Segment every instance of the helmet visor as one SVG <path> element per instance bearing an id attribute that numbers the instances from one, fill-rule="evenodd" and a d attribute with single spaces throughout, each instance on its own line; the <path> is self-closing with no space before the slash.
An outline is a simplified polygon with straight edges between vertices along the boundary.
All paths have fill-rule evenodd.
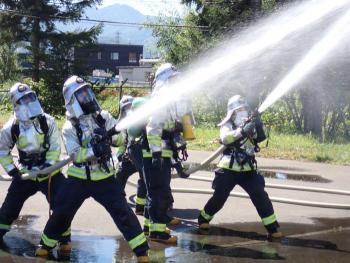
<path id="1" fill-rule="evenodd" d="M 75 96 L 80 105 L 82 105 L 87 104 L 92 102 L 94 98 L 93 98 L 91 90 L 89 86 L 85 86 L 79 89 L 75 92 Z"/>
<path id="2" fill-rule="evenodd" d="M 35 102 L 37 99 L 36 95 L 34 95 L 36 94 L 32 92 L 30 93 L 29 93 L 20 98 L 16 103 L 20 105 L 27 105 L 32 102 Z"/>

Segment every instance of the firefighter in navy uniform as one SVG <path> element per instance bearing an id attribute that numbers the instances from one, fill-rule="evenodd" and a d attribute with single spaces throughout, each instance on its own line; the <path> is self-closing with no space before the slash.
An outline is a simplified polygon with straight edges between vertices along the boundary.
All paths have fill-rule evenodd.
<path id="1" fill-rule="evenodd" d="M 56 244 L 60 235 L 71 222 L 78 209 L 87 198 L 92 197 L 103 206 L 109 213 L 140 262 L 149 262 L 148 253 L 148 244 L 137 218 L 129 207 L 125 198 L 125 193 L 116 177 L 111 156 L 111 145 L 121 145 L 124 140 L 122 133 L 118 133 L 115 128 L 117 122 L 110 113 L 101 109 L 90 86 L 80 78 L 74 75 L 64 82 L 63 94 L 67 111 L 67 118 L 63 128 L 63 140 L 68 154 L 73 157 L 73 163 L 67 169 L 68 178 L 59 193 L 57 200 L 57 205 L 44 230 L 39 247 L 36 251 L 36 255 L 40 257 L 47 257 Z"/>
<path id="2" fill-rule="evenodd" d="M 41 105 L 34 91 L 29 88 L 26 84 L 16 83 L 10 90 L 11 101 L 14 108 L 14 115 L 4 126 L 1 131 L 0 138 L 0 163 L 8 174 L 13 178 L 6 197 L 0 210 L 0 239 L 4 236 L 6 232 L 10 230 L 12 222 L 17 219 L 25 201 L 31 196 L 40 191 L 44 194 L 49 202 L 50 208 L 55 209 L 55 198 L 65 178 L 59 169 L 55 171 L 50 175 L 39 175 L 33 179 L 22 180 L 22 174 L 40 170 L 54 164 L 58 161 L 60 154 L 60 135 L 57 126 L 53 117 L 43 112 Z M 59 250 L 62 252 L 70 251 L 69 239 L 70 240 L 69 224 L 65 230 L 65 236 L 60 238 L 60 245 Z M 13 158 L 10 152 L 16 144 L 19 155 L 19 159 L 17 164 L 14 163 Z"/>
<path id="3" fill-rule="evenodd" d="M 143 215 L 146 201 L 146 188 L 143 176 L 143 166 L 142 153 L 141 142 L 140 137 L 143 135 L 139 132 L 142 130 L 140 130 L 134 134 L 138 127 L 132 128 L 125 131 L 125 140 L 124 145 L 118 148 L 117 156 L 119 163 L 119 168 L 117 172 L 117 178 L 121 183 L 124 190 L 127 181 L 130 176 L 136 172 L 140 173 L 137 187 L 137 191 L 135 213 L 138 215 Z M 131 96 L 123 96 L 120 102 L 120 110 L 119 121 L 126 117 L 130 110 L 135 109 L 145 102 L 143 98 L 135 98 L 135 99 Z"/>
<path id="4" fill-rule="evenodd" d="M 180 219 L 172 218 L 166 214 L 173 201 L 170 185 L 171 176 L 172 160 L 174 153 L 172 145 L 173 143 L 174 134 L 179 134 L 182 130 L 181 119 L 187 112 L 181 103 L 174 102 L 163 110 L 152 115 L 146 127 L 146 135 L 147 143 L 143 150 L 144 172 L 148 192 L 147 209 L 145 211 L 145 218 L 144 229 L 146 233 L 148 229 L 150 240 L 171 244 L 176 244 L 177 240 L 176 236 L 171 236 L 170 232 L 165 225 L 175 225 L 180 223 Z M 154 85 L 153 96 L 168 86 L 172 78 L 179 74 L 175 67 L 171 63 L 167 63 L 160 66 L 155 75 L 155 80 Z"/>
<path id="5" fill-rule="evenodd" d="M 230 193 L 236 185 L 241 186 L 249 195 L 263 223 L 269 234 L 268 235 L 269 240 L 277 240 L 282 237 L 282 233 L 278 231 L 279 227 L 270 199 L 264 189 L 265 183 L 263 176 L 258 173 L 255 157 L 255 152 L 259 150 L 257 143 L 266 139 L 263 125 L 258 114 L 254 115 L 248 122 L 249 112 L 249 106 L 241 96 L 237 95 L 229 99 L 227 107 L 227 114 L 224 120 L 219 124 L 220 128 L 220 135 L 221 143 L 227 146 L 215 172 L 215 177 L 213 184 L 214 194 L 208 201 L 201 212 L 198 218 L 199 229 L 205 230 L 209 230 L 209 223 L 216 213 L 222 208 Z"/>

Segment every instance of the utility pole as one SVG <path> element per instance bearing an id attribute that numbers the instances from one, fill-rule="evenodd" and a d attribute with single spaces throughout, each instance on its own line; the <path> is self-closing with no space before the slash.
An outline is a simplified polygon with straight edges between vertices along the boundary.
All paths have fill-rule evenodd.
<path id="1" fill-rule="evenodd" d="M 118 31 L 116 31 L 116 44 L 120 44 L 120 32 Z"/>

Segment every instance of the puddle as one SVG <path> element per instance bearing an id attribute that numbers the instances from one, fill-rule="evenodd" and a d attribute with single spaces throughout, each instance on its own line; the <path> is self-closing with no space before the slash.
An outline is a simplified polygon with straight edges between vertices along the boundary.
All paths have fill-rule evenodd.
<path id="1" fill-rule="evenodd" d="M 324 183 L 328 183 L 332 182 L 332 181 L 323 177 L 318 175 L 306 174 L 299 174 L 285 173 L 268 171 L 264 170 L 260 170 L 259 172 L 265 177 L 269 178 L 273 178 L 283 180 L 293 180 L 311 182 Z"/>
<path id="2" fill-rule="evenodd" d="M 349 262 L 350 258 L 350 218 L 333 219 L 323 218 L 313 218 L 315 223 L 311 224 L 281 223 L 281 229 L 287 236 L 279 243 L 271 243 L 266 241 L 266 232 L 260 222 L 254 222 L 212 225 L 209 231 L 201 233 L 194 222 L 189 220 L 184 220 L 182 224 L 173 228 L 174 233 L 179 239 L 177 246 L 168 246 L 152 242 L 150 254 L 151 262 L 178 262 L 182 263 L 193 262 L 256 262 L 268 262 L 283 261 L 299 263 L 310 262 Z M 5 263 L 40 262 L 77 262 L 81 263 L 130 262 L 136 262 L 136 258 L 131 251 L 127 243 L 121 236 L 113 237 L 90 235 L 82 236 L 73 231 L 72 242 L 73 249 L 70 258 L 53 258 L 48 261 L 40 259 L 28 259 L 23 256 L 26 252 L 34 250 L 36 244 L 40 238 L 40 233 L 31 229 L 31 224 L 38 218 L 34 216 L 23 216 L 16 222 L 16 226 L 5 238 L 5 243 L 7 247 L 0 250 L 0 262 Z M 293 237 L 291 235 L 307 233 L 335 228 L 340 229 L 340 225 L 345 231 L 338 231 Z"/>
<path id="3" fill-rule="evenodd" d="M 311 182 L 324 183 L 328 183 L 332 182 L 332 181 L 321 176 L 313 174 L 301 173 L 296 173 L 288 172 L 290 173 L 280 172 L 270 171 L 265 169 L 261 170 L 259 168 L 259 171 L 264 177 L 277 179 L 282 180 L 293 180 Z M 215 163 L 211 163 L 208 165 L 203 167 L 201 170 L 204 171 L 214 172 L 217 167 Z M 186 163 L 185 165 L 186 167 L 190 167 L 200 165 L 197 163 Z"/>

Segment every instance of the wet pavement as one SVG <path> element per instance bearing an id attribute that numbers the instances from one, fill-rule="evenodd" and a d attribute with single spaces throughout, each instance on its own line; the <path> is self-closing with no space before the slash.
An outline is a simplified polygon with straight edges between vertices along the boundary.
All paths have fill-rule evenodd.
<path id="1" fill-rule="evenodd" d="M 199 212 L 210 197 L 209 195 L 174 193 L 175 204 L 172 215 L 183 219 L 182 224 L 171 229 L 178 238 L 178 246 L 168 246 L 151 242 L 150 255 L 152 262 L 287 262 L 303 263 L 308 262 L 350 262 L 350 210 L 325 209 L 273 203 L 275 211 L 283 232 L 287 236 L 279 242 L 273 243 L 267 241 L 266 234 L 254 207 L 248 199 L 230 197 L 223 208 L 213 219 L 211 229 L 207 232 L 199 232 L 196 222 Z M 135 257 L 108 214 L 100 205 L 90 198 L 86 200 L 73 220 L 72 229 L 72 241 L 73 249 L 70 259 L 58 258 L 59 262 L 137 262 Z M 0 250 L 0 263 L 45 262 L 57 262 L 57 252 L 49 261 L 31 257 L 48 217 L 48 206 L 43 195 L 37 193 L 25 203 L 19 219 L 13 225 L 11 230 L 5 237 Z M 283 160 L 260 159 L 261 168 L 271 173 L 271 177 L 266 174 L 266 182 L 292 185 L 309 186 L 349 190 L 350 180 L 350 167 Z M 269 195 L 314 201 L 350 204 L 350 197 L 345 196 L 282 190 L 266 188 Z M 172 187 L 211 189 L 210 182 L 195 181 L 176 178 L 172 182 Z M 129 204 L 133 207 L 135 202 L 135 188 L 128 185 L 126 189 Z M 9 184 L 8 182 L 0 182 L 0 200 L 4 200 Z M 191 162 L 198 162 L 208 156 L 208 153 L 194 153 Z M 202 171 L 195 174 L 204 177 L 213 178 L 213 172 Z M 129 181 L 137 182 L 138 176 L 133 175 Z M 233 191 L 243 191 L 238 187 Z M 143 223 L 143 218 L 139 216 L 139 221 Z"/>
<path id="2" fill-rule="evenodd" d="M 213 225 L 209 231 L 200 231 L 192 221 L 184 220 L 181 225 L 173 228 L 174 233 L 179 237 L 178 246 L 167 246 L 152 242 L 150 256 L 152 262 L 260 262 L 273 262 L 277 261 L 290 262 L 350 262 L 350 217 L 336 220 L 325 218 L 314 218 L 316 224 L 303 224 L 283 223 L 282 226 L 286 237 L 279 242 L 268 242 L 263 229 L 259 223 L 242 223 Z M 115 238 L 109 236 L 81 235 L 73 231 L 73 250 L 69 259 L 57 257 L 57 253 L 49 260 L 27 258 L 32 255 L 36 242 L 40 237 L 40 233 L 30 228 L 38 216 L 22 216 L 15 224 L 10 234 L 5 237 L 0 254 L 0 262 L 4 263 L 39 262 L 94 262 L 98 263 L 111 262 L 132 262 L 136 261 L 127 244 L 120 236 Z M 181 216 L 182 211 L 174 209 L 173 214 Z"/>

